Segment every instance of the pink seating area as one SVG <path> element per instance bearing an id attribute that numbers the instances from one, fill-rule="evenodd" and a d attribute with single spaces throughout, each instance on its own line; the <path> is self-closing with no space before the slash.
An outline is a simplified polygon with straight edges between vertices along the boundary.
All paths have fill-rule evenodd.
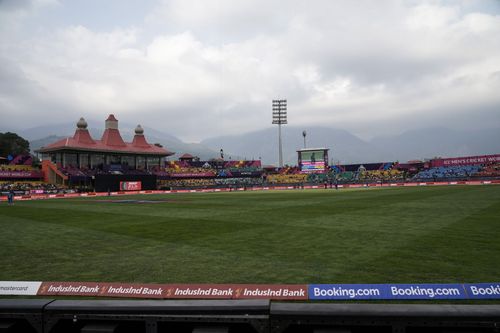
<path id="1" fill-rule="evenodd" d="M 33 161 L 33 159 L 31 155 L 17 155 L 13 160 L 8 163 L 11 165 L 32 165 Z"/>
<path id="2" fill-rule="evenodd" d="M 280 169 L 279 172 L 280 174 L 285 175 L 291 175 L 300 174 L 301 172 L 299 167 L 295 166 L 287 166 L 285 167 Z"/>

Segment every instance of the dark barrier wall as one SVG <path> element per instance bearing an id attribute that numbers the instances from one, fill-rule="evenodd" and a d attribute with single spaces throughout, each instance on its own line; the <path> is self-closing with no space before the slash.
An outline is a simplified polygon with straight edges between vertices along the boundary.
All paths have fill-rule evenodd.
<path id="1" fill-rule="evenodd" d="M 323 332 L 366 333 L 370 332 L 403 333 L 425 332 L 430 333 L 443 333 L 499 332 L 500 326 L 500 305 L 469 305 L 407 304 L 336 304 L 302 303 L 272 303 L 270 313 L 272 332 L 281 333 L 292 333 L 305 332 L 316 333 Z"/>
<path id="2" fill-rule="evenodd" d="M 142 186 L 142 190 L 156 190 L 156 181 L 157 177 L 154 175 L 95 175 L 95 192 L 106 192 L 111 191 L 113 192 L 120 191 L 120 182 L 127 181 L 140 181 Z"/>
<path id="3" fill-rule="evenodd" d="M 269 312 L 270 302 L 266 300 L 225 300 L 211 301 L 207 300 L 159 301 L 144 300 L 138 301 L 118 301 L 114 300 L 106 301 L 79 301 L 57 300 L 45 307 L 45 333 L 114 332 L 152 333 L 170 332 L 183 333 L 199 332 L 214 333 L 262 333 L 269 332 Z"/>
<path id="4" fill-rule="evenodd" d="M 341 333 L 387 332 L 392 333 L 411 333 L 422 332 L 439 333 L 500 332 L 500 305 L 396 304 L 352 304 L 271 302 L 267 300 L 169 300 L 165 301 L 147 300 L 134 301 L 128 300 L 32 300 L 15 299 L 13 300 L 0 300 L 0 332 L 21 333 L 100 333 L 108 332 L 121 333 L 160 333 L 164 332 L 193 333 Z"/>
<path id="5" fill-rule="evenodd" d="M 18 299 L 14 300 L 0 299 L 0 332 L 25 333 L 43 333 L 43 312 L 46 305 L 54 300 L 34 299 Z"/>

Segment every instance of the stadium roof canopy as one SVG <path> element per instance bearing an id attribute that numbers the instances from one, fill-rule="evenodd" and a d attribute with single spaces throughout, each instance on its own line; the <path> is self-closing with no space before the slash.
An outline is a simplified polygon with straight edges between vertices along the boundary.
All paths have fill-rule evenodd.
<path id="1" fill-rule="evenodd" d="M 188 153 L 187 153 L 183 154 L 183 155 L 178 158 L 180 159 L 193 159 L 194 157 L 194 156 Z"/>
<path id="2" fill-rule="evenodd" d="M 325 148 L 301 148 L 303 149 L 298 149 L 297 152 L 301 152 L 314 151 L 327 151 L 331 149 Z"/>
<path id="3" fill-rule="evenodd" d="M 105 121 L 105 130 L 100 140 L 94 140 L 91 136 L 87 128 L 87 123 L 82 117 L 77 123 L 77 128 L 73 137 L 69 137 L 40 148 L 37 152 L 42 153 L 50 153 L 65 150 L 104 153 L 108 154 L 113 153 L 140 155 L 146 155 L 159 157 L 170 156 L 174 153 L 156 145 L 150 144 L 146 141 L 142 127 L 138 125 L 135 130 L 135 135 L 131 143 L 126 143 L 122 138 L 118 128 L 118 121 L 112 113 Z"/>

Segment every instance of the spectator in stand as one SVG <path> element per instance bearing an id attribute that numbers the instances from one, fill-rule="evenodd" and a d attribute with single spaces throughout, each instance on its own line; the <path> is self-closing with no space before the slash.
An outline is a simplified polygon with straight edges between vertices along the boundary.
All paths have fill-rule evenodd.
<path id="1" fill-rule="evenodd" d="M 273 174 L 267 176 L 267 180 L 269 184 L 289 184 L 296 183 L 298 184 L 306 182 L 307 178 L 307 174 Z"/>
<path id="2" fill-rule="evenodd" d="M 59 193 L 65 188 L 52 184 L 37 182 L 0 182 L 0 192 L 6 192 L 11 190 L 16 192 L 20 192 L 28 194 L 35 190 L 40 190 L 44 193 Z"/>

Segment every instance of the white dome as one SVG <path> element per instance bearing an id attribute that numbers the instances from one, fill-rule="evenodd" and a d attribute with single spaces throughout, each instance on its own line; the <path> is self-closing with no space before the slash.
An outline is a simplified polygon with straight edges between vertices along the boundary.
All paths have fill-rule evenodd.
<path id="1" fill-rule="evenodd" d="M 80 129 L 87 129 L 88 124 L 87 123 L 83 117 L 81 117 L 79 121 L 77 123 L 77 128 Z"/>
<path id="2" fill-rule="evenodd" d="M 137 125 L 137 127 L 135 129 L 135 134 L 138 135 L 143 135 L 144 131 L 144 129 L 140 126 L 142 125 Z"/>

